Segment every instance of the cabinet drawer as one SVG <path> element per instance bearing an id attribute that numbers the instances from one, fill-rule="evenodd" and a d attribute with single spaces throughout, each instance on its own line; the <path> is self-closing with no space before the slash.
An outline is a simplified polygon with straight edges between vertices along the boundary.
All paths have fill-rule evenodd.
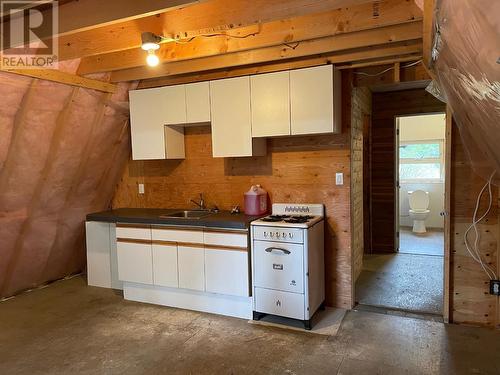
<path id="1" fill-rule="evenodd" d="M 248 253 L 244 251 L 240 251 L 214 248 L 209 249 L 205 248 L 205 269 L 206 291 L 208 292 L 239 296 L 249 296 L 248 257 Z"/>
<path id="2" fill-rule="evenodd" d="M 278 243 L 263 241 L 255 241 L 252 252 L 254 265 L 254 285 L 260 287 L 300 293 L 304 292 L 303 280 L 304 276 L 303 263 L 303 246 L 295 244 Z"/>
<path id="3" fill-rule="evenodd" d="M 188 243 L 203 243 L 203 230 L 190 230 L 167 228 L 153 227 L 152 232 L 152 239 L 155 240 L 175 242 Z"/>
<path id="4" fill-rule="evenodd" d="M 146 240 L 151 240 L 151 228 L 148 226 L 139 226 L 141 225 L 136 226 L 124 224 L 116 224 L 116 237 L 119 238 L 137 239 Z"/>
<path id="5" fill-rule="evenodd" d="M 248 234 L 239 232 L 233 233 L 229 231 L 214 231 L 206 230 L 203 234 L 203 242 L 208 245 L 214 245 L 234 247 L 247 248 L 248 246 Z"/>
<path id="6" fill-rule="evenodd" d="M 153 268 L 153 276 L 154 284 L 157 285 L 169 287 L 178 287 L 178 272 L 177 245 L 166 245 L 152 244 Z"/>
<path id="7" fill-rule="evenodd" d="M 304 296 L 303 294 L 284 292 L 275 290 L 265 289 L 256 287 L 254 291 L 254 305 L 255 311 L 296 319 L 305 320 L 305 314 Z"/>
<path id="8" fill-rule="evenodd" d="M 145 284 L 153 284 L 152 255 L 151 243 L 138 243 L 117 241 L 118 274 L 119 280 Z"/>

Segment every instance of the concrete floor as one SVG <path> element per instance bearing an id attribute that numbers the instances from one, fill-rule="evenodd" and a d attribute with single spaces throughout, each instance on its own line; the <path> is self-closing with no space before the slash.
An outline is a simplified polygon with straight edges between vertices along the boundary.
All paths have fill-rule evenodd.
<path id="1" fill-rule="evenodd" d="M 403 253 L 442 256 L 444 255 L 444 232 L 430 229 L 425 234 L 416 234 L 412 232 L 411 228 L 401 227 L 400 230 L 400 237 L 399 252 Z"/>
<path id="2" fill-rule="evenodd" d="M 409 311 L 436 314 L 442 314 L 443 304 L 443 257 L 425 255 L 403 254 L 397 254 L 365 255 L 363 259 L 363 269 L 356 283 L 356 301 L 361 304 L 379 306 L 400 309 Z"/>
<path id="3" fill-rule="evenodd" d="M 83 278 L 77 277 L 0 303 L 0 374 L 19 374 L 256 374 L 500 374 L 500 332 L 478 328 L 442 324 L 436 322 L 363 312 L 349 312 L 336 336 L 323 336 L 249 324 L 244 320 L 125 301 L 118 295 L 109 290 L 87 287 Z"/>

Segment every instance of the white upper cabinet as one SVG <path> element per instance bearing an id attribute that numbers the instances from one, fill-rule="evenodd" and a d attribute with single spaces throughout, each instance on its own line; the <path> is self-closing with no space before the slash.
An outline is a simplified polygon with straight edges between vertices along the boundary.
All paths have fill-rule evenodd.
<path id="1" fill-rule="evenodd" d="M 164 127 L 168 124 L 178 124 L 186 121 L 185 100 L 185 92 L 184 85 L 179 86 L 174 86 L 140 90 L 129 91 L 131 123 L 132 155 L 133 160 L 170 159 L 184 158 L 184 132 L 183 128 L 173 127 Z"/>
<path id="2" fill-rule="evenodd" d="M 132 159 L 137 160 L 165 159 L 165 150 L 164 127 L 165 123 L 164 108 L 164 103 L 163 88 L 155 88 L 144 90 L 135 90 L 129 92 L 130 106 L 131 140 L 132 138 Z"/>
<path id="3" fill-rule="evenodd" d="M 214 157 L 228 157 L 249 156 L 266 153 L 264 149 L 252 141 L 251 118 L 250 91 L 250 78 L 246 76 L 234 78 L 212 81 L 210 83 L 211 114 L 212 130 L 212 144 Z M 254 147 L 260 149 L 254 153 Z"/>
<path id="4" fill-rule="evenodd" d="M 290 135 L 290 89 L 289 85 L 290 81 L 290 71 L 263 74 L 251 76 L 251 104 L 252 126 L 252 136 L 256 137 L 279 136 Z"/>
<path id="5" fill-rule="evenodd" d="M 163 108 L 162 110 L 164 114 L 164 120 L 166 125 L 173 125 L 182 124 L 186 123 L 186 100 L 185 85 L 177 85 L 171 86 L 162 87 L 164 98 Z"/>
<path id="6" fill-rule="evenodd" d="M 201 82 L 197 83 L 185 84 L 186 106 L 186 121 L 188 124 L 193 123 L 210 122 L 211 118 L 210 113 L 210 99 L 209 82 Z"/>
<path id="7" fill-rule="evenodd" d="M 340 133 L 340 75 L 337 70 L 334 78 L 334 69 L 332 65 L 326 65 L 317 67 L 294 70 L 290 71 L 291 124 L 291 135 L 327 133 Z"/>

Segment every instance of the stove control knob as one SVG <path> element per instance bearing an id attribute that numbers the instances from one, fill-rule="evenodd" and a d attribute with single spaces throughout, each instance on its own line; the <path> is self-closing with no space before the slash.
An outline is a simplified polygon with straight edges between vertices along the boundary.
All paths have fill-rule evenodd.
<path id="1" fill-rule="evenodd" d="M 282 235 L 283 238 L 286 238 L 286 232 L 283 232 Z"/>
<path id="2" fill-rule="evenodd" d="M 263 232 L 264 237 L 267 237 L 268 236 L 267 232 Z"/>
<path id="3" fill-rule="evenodd" d="M 274 233 L 272 232 L 270 232 L 270 237 L 274 237 Z"/>
<path id="4" fill-rule="evenodd" d="M 293 238 L 293 233 L 291 232 L 289 232 L 289 237 L 292 238 Z"/>
<path id="5" fill-rule="evenodd" d="M 276 232 L 276 237 L 279 238 L 280 237 L 280 233 L 278 232 Z"/>

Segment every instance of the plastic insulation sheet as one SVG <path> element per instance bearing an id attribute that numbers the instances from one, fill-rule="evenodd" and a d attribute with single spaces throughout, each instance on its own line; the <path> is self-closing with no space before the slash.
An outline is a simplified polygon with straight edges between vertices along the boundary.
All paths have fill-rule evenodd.
<path id="1" fill-rule="evenodd" d="M 6 297 L 26 289 L 81 271 L 85 268 L 85 254 L 84 223 L 86 214 L 105 209 L 109 206 L 116 184 L 120 177 L 130 152 L 128 100 L 128 90 L 136 84 L 120 84 L 116 93 L 112 94 L 0 72 L 0 293 L 0 297 Z"/>
<path id="2" fill-rule="evenodd" d="M 438 2 L 436 17 L 437 32 L 434 39 L 434 60 L 432 69 L 437 78 L 438 86 L 451 107 L 463 141 L 474 171 L 487 181 L 493 170 L 498 171 L 493 182 L 498 186 L 500 181 L 500 1 L 482 0 L 442 0 Z"/>

